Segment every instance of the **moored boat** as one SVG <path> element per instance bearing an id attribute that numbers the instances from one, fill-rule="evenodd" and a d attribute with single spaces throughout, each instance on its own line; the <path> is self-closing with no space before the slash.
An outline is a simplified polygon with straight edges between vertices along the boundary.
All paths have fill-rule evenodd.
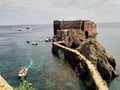
<path id="1" fill-rule="evenodd" d="M 46 37 L 45 42 L 48 42 L 50 40 L 47 38 Z"/>
<path id="2" fill-rule="evenodd" d="M 18 31 L 22 31 L 20 28 Z"/>
<path id="3" fill-rule="evenodd" d="M 45 42 L 51 42 L 53 40 L 51 38 L 47 38 L 46 37 Z"/>
<path id="4" fill-rule="evenodd" d="M 32 42 L 32 45 L 39 45 L 35 42 Z"/>
<path id="5" fill-rule="evenodd" d="M 31 29 L 28 27 L 26 27 L 26 29 Z"/>
<path id="6" fill-rule="evenodd" d="M 30 41 L 26 41 L 26 43 L 30 43 Z"/>

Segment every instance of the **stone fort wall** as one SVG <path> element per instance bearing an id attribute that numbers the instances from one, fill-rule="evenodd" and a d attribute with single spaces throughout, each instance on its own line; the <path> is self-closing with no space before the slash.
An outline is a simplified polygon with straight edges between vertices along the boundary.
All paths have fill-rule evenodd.
<path id="1" fill-rule="evenodd" d="M 67 30 L 72 29 L 77 29 L 81 30 L 85 32 L 87 31 L 89 34 L 90 35 L 96 35 L 97 33 L 96 28 L 96 24 L 93 22 L 89 20 L 76 20 L 66 21 L 62 21 L 56 20 L 52 23 L 55 23 L 53 24 L 54 30 L 54 35 L 56 35 L 58 30 L 69 29 Z"/>

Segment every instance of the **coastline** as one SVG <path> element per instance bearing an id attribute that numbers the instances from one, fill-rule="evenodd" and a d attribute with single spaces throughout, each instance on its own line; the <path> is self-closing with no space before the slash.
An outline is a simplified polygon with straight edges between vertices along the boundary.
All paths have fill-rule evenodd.
<path id="1" fill-rule="evenodd" d="M 13 90 L 13 89 L 1 75 L 0 76 L 0 90 Z"/>

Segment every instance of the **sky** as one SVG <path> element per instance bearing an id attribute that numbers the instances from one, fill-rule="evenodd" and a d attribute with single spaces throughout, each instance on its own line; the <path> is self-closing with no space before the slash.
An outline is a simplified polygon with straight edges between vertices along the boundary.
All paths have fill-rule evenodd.
<path id="1" fill-rule="evenodd" d="M 0 25 L 13 25 L 30 24 L 52 24 L 53 22 L 53 20 L 77 20 L 79 19 L 86 20 L 84 19 L 91 20 L 98 23 L 101 22 L 120 22 L 120 0 L 0 0 Z"/>

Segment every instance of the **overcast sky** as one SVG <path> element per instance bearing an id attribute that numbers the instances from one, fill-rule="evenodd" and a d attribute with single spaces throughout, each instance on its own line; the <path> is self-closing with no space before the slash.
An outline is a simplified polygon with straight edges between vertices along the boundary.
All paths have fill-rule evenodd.
<path id="1" fill-rule="evenodd" d="M 4 25 L 23 24 L 40 24 L 51 23 L 52 25 L 53 20 L 57 19 L 60 20 L 67 20 L 76 19 L 74 20 L 81 19 L 89 19 L 95 22 L 120 22 L 120 0 L 0 0 L 0 25 Z"/>

